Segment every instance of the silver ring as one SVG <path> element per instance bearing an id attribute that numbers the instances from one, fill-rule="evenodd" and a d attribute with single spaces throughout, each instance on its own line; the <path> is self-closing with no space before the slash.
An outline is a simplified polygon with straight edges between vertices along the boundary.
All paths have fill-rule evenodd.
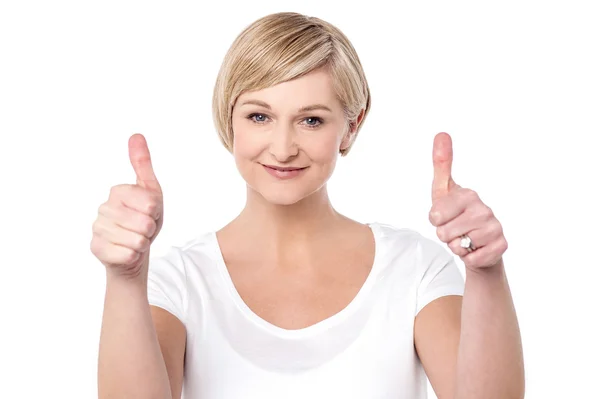
<path id="1" fill-rule="evenodd" d="M 476 248 L 474 247 L 472 242 L 469 236 L 465 234 L 461 236 L 461 240 L 460 245 L 462 248 L 465 248 L 470 252 L 474 251 Z"/>

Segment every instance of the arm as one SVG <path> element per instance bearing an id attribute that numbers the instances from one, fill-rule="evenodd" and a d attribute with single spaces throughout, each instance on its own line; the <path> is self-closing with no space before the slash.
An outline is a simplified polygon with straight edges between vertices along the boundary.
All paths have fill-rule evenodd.
<path id="1" fill-rule="evenodd" d="M 523 398 L 525 388 L 523 358 L 519 328 L 513 303 L 505 272 L 502 256 L 508 247 L 502 226 L 492 211 L 473 190 L 463 188 L 455 182 L 451 175 L 451 167 L 453 160 L 452 140 L 447 133 L 438 133 L 434 139 L 433 157 L 434 177 L 432 188 L 432 208 L 429 216 L 439 239 L 448 244 L 453 253 L 460 256 L 466 267 L 466 280 L 460 320 L 454 315 L 451 320 L 443 315 L 443 311 L 452 311 L 456 304 L 440 305 L 425 313 L 419 329 L 437 328 L 439 330 L 425 332 L 425 343 L 419 337 L 420 345 L 439 345 L 429 341 L 430 337 L 438 338 L 445 333 L 445 328 L 452 329 L 453 337 L 460 328 L 457 357 L 451 362 L 456 365 L 455 383 L 444 380 L 442 386 L 446 396 L 458 399 L 479 398 Z M 440 362 L 429 352 L 423 352 L 430 369 L 437 369 L 451 361 L 447 358 Z M 468 248 L 463 247 L 463 238 L 467 239 Z"/>
<path id="2" fill-rule="evenodd" d="M 503 260 L 498 265 L 476 271 L 466 269 L 466 282 L 462 310 L 461 330 L 457 364 L 456 398 L 523 398 L 525 389 L 523 352 L 518 322 L 505 272 Z"/>
<path id="3" fill-rule="evenodd" d="M 517 319 L 503 265 L 501 262 L 497 267 L 475 272 L 467 270 L 464 297 L 454 296 L 446 296 L 433 301 L 422 309 L 415 319 L 415 346 L 419 357 L 434 389 L 439 399 L 454 398 L 458 399 L 477 398 L 523 398 L 525 389 L 523 359 L 520 335 Z"/>
<path id="4" fill-rule="evenodd" d="M 180 398 L 185 340 L 185 329 L 183 324 L 158 309 L 151 310 L 149 298 L 150 291 L 155 292 L 157 287 L 150 287 L 150 247 L 160 231 L 163 223 L 163 200 L 162 189 L 153 171 L 150 155 L 145 138 L 141 135 L 135 134 L 129 138 L 129 157 L 136 174 L 136 185 L 124 184 L 113 186 L 110 191 L 109 199 L 99 207 L 97 218 L 93 225 L 93 236 L 89 248 L 106 268 L 106 289 L 98 358 L 98 398 L 161 399 Z M 156 263 L 167 267 L 163 276 L 168 279 L 170 275 L 168 258 L 160 262 L 157 258 Z"/>
<path id="5" fill-rule="evenodd" d="M 161 340 L 164 347 L 171 347 L 157 335 L 157 329 L 162 329 L 162 337 L 169 335 L 160 319 L 156 329 L 147 297 L 147 287 L 142 280 L 127 279 L 107 273 L 107 284 L 99 350 L 98 371 L 98 386 L 99 398 L 108 398 L 119 397 L 153 399 L 173 399 L 166 363 L 161 352 Z M 173 335 L 181 336 L 181 327 Z M 173 355 L 166 355 L 173 365 Z M 178 382 L 177 376 L 173 375 L 172 382 Z"/>
<path id="6" fill-rule="evenodd" d="M 438 399 L 450 399 L 454 397 L 456 379 L 457 361 L 461 329 L 461 311 L 463 296 L 452 295 L 437 298 L 424 307 L 416 316 L 414 327 L 414 335 L 415 349 Z"/>
<path id="7" fill-rule="evenodd" d="M 172 398 L 181 398 L 184 373 L 184 363 L 186 344 L 186 329 L 183 323 L 176 317 L 164 309 L 156 306 L 150 306 L 152 316 L 157 333 L 159 343 L 166 367 L 170 383 Z"/>

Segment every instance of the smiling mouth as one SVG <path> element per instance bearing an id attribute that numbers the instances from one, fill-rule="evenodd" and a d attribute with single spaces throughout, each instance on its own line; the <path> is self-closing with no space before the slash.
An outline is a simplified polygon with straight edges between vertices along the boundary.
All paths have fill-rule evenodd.
<path id="1" fill-rule="evenodd" d="M 266 169 L 267 173 L 279 180 L 284 180 L 293 179 L 302 175 L 305 169 L 309 167 L 282 167 L 260 164 Z"/>
<path id="2" fill-rule="evenodd" d="M 264 167 L 274 170 L 282 172 L 286 172 L 302 170 L 308 168 L 306 167 L 280 167 L 276 166 L 268 165 L 263 164 Z"/>

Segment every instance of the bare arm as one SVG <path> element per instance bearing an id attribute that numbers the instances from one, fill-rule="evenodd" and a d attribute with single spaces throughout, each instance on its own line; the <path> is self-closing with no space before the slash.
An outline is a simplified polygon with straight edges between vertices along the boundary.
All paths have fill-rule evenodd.
<path id="1" fill-rule="evenodd" d="M 440 399 L 493 398 L 519 399 L 524 397 L 524 368 L 520 334 L 517 319 L 503 265 L 485 270 L 480 273 L 467 270 L 464 297 L 448 296 L 436 299 L 422 309 L 415 319 L 415 346 L 419 357 L 437 395 Z"/>
<path id="2" fill-rule="evenodd" d="M 461 331 L 457 363 L 456 398 L 505 398 L 512 399 L 523 398 L 525 389 L 523 354 L 519 326 L 506 275 L 503 260 L 499 265 L 476 272 L 467 269 L 466 284 L 462 308 Z"/>
<path id="3" fill-rule="evenodd" d="M 439 368 L 449 361 L 449 355 L 441 356 L 444 360 L 440 362 L 425 346 L 436 345 L 435 338 L 441 338 L 448 330 L 453 338 L 448 343 L 456 348 L 456 332 L 460 331 L 456 356 L 456 369 L 454 385 L 445 377 L 440 380 L 446 396 L 458 399 L 519 399 L 524 397 L 525 386 L 523 357 L 520 333 L 516 314 L 504 267 L 502 256 L 508 247 L 502 226 L 489 206 L 485 205 L 476 192 L 459 186 L 450 175 L 453 158 L 452 140 L 447 133 L 438 133 L 434 139 L 433 155 L 434 177 L 432 188 L 432 208 L 429 215 L 430 221 L 435 227 L 438 238 L 447 244 L 454 254 L 460 256 L 466 267 L 466 280 L 459 321 L 456 301 L 444 301 L 443 306 L 431 307 L 432 311 L 421 315 L 427 320 L 421 320 L 420 334 L 424 328 L 428 331 L 417 341 L 431 369 L 436 369 L 435 374 L 440 375 Z M 475 248 L 469 243 L 469 249 L 463 247 L 462 240 L 467 233 L 475 238 Z M 455 314 L 449 318 L 445 312 Z"/>
<path id="4" fill-rule="evenodd" d="M 415 349 L 438 399 L 453 399 L 455 393 L 457 357 L 461 330 L 460 326 L 461 318 L 462 297 L 457 295 L 449 295 L 435 299 L 423 308 L 415 318 L 414 331 Z"/>
<path id="5" fill-rule="evenodd" d="M 100 399 L 109 398 L 172 399 L 167 369 L 162 354 L 147 298 L 146 283 L 144 279 L 127 279 L 122 276 L 112 276 L 107 272 L 107 284 L 99 350 L 98 375 L 98 390 Z"/>
<path id="6" fill-rule="evenodd" d="M 150 253 L 150 246 L 159 233 L 163 223 L 163 199 L 162 190 L 153 170 L 149 150 L 142 134 L 133 134 L 129 140 L 129 157 L 136 174 L 136 185 L 124 184 L 113 186 L 110 191 L 109 199 L 99 207 L 98 216 L 92 227 L 93 234 L 90 249 L 106 268 L 106 290 L 98 359 L 98 398 L 159 399 L 177 399 L 181 396 L 186 333 L 184 325 L 174 316 L 161 309 L 151 309 L 148 299 L 148 281 Z"/>
<path id="7" fill-rule="evenodd" d="M 152 316 L 157 333 L 161 350 L 166 366 L 171 388 L 172 398 L 181 398 L 184 373 L 184 366 L 186 343 L 186 329 L 183 323 L 176 317 L 164 309 L 154 306 L 150 306 Z"/>

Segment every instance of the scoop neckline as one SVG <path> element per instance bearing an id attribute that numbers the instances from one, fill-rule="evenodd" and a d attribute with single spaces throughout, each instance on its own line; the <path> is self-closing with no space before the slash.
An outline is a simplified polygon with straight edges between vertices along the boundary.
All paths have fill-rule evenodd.
<path id="1" fill-rule="evenodd" d="M 377 223 L 365 223 L 372 231 L 375 247 L 373 262 L 372 266 L 364 282 L 359 290 L 352 300 L 342 309 L 338 312 L 314 324 L 298 329 L 288 329 L 275 325 L 256 314 L 245 302 L 237 290 L 226 265 L 217 236 L 216 231 L 211 232 L 212 244 L 217 262 L 217 268 L 230 297 L 240 312 L 242 316 L 250 321 L 255 325 L 278 337 L 294 339 L 313 336 L 325 331 L 334 326 L 339 324 L 349 317 L 362 303 L 364 298 L 369 292 L 374 283 L 381 250 L 379 238 L 379 227 Z"/>

